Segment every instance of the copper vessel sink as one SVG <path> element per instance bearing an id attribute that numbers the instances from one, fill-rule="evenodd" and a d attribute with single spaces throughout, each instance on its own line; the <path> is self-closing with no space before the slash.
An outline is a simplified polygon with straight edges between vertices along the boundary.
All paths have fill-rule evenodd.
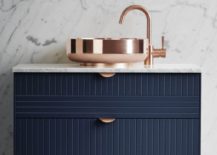
<path id="1" fill-rule="evenodd" d="M 145 39 L 129 38 L 119 38 L 121 39 L 113 38 L 78 38 L 76 39 L 70 38 L 67 44 L 67 54 L 70 60 L 71 60 L 82 63 L 104 63 L 108 64 L 121 63 L 130 63 L 142 61 L 146 58 L 147 44 L 147 40 Z"/>
<path id="2" fill-rule="evenodd" d="M 120 17 L 119 23 L 122 24 L 126 15 L 132 10 L 137 10 L 141 11 L 145 14 L 147 21 L 147 27 L 146 36 L 144 39 L 134 38 L 74 38 L 70 38 L 67 43 L 67 55 L 70 60 L 78 62 L 82 64 L 97 64 L 102 63 L 108 65 L 112 65 L 120 63 L 130 64 L 131 63 L 144 61 L 145 66 L 149 66 L 153 64 L 153 57 L 166 57 L 166 50 L 164 47 L 164 37 L 162 37 L 162 47 L 157 49 L 153 47 L 152 43 L 151 32 L 151 19 L 150 15 L 147 10 L 143 7 L 139 5 L 132 5 L 124 9 Z"/>

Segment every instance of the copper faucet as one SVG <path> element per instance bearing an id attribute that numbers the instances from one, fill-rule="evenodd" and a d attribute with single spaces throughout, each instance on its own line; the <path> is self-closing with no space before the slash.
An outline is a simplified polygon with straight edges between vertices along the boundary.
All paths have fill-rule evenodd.
<path id="1" fill-rule="evenodd" d="M 122 13 L 120 17 L 119 22 L 121 24 L 123 23 L 124 19 L 128 12 L 130 12 L 132 10 L 139 10 L 143 12 L 146 16 L 147 20 L 147 32 L 148 46 L 147 56 L 144 61 L 144 64 L 147 65 L 152 65 L 153 63 L 153 57 L 166 57 L 166 49 L 164 47 L 164 38 L 162 35 L 162 48 L 158 49 L 153 48 L 152 44 L 151 31 L 151 19 L 149 14 L 147 10 L 143 7 L 139 5 L 132 5 L 128 7 L 122 12 Z"/>

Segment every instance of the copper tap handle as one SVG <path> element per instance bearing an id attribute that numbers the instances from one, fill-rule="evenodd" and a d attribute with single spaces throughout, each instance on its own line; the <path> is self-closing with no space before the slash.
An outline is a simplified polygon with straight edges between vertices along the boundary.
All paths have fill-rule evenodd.
<path id="1" fill-rule="evenodd" d="M 161 40 L 162 38 L 162 49 L 164 49 L 164 36 L 162 36 Z"/>
<path id="2" fill-rule="evenodd" d="M 103 123 L 107 123 L 105 124 L 111 123 L 115 121 L 115 118 L 111 118 L 101 117 L 103 118 L 99 118 L 99 121 Z"/>
<path id="3" fill-rule="evenodd" d="M 163 35 L 161 39 L 162 45 L 162 47 L 158 49 L 153 48 L 152 56 L 155 57 L 166 57 L 166 49 L 164 47 L 164 42 L 165 44 L 164 40 L 164 36 Z"/>

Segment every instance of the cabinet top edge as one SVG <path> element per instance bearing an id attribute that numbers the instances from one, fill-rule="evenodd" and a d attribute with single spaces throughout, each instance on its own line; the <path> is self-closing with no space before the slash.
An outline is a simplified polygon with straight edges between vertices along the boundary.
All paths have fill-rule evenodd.
<path id="1" fill-rule="evenodd" d="M 19 72 L 24 72 L 41 73 L 39 72 L 46 73 L 73 73 L 103 73 L 101 72 L 108 73 L 112 72 L 115 73 L 201 73 L 201 69 L 197 65 L 191 64 L 162 64 L 154 65 L 151 67 L 142 67 L 140 66 L 124 68 L 119 68 L 99 67 L 85 67 L 81 66 L 78 64 L 19 64 L 15 66 L 14 66 L 12 70 L 14 73 Z"/>

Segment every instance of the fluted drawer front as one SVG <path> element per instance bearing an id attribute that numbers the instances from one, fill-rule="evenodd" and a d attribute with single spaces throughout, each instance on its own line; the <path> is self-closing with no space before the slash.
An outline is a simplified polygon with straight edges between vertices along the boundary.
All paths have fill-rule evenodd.
<path id="1" fill-rule="evenodd" d="M 200 139 L 200 124 L 199 119 L 116 119 L 113 123 L 107 124 L 102 124 L 96 119 L 17 119 L 15 133 L 16 137 L 15 141 L 16 145 L 15 149 L 16 155 L 72 155 L 151 155 L 199 155 Z"/>
<path id="2" fill-rule="evenodd" d="M 109 78 L 105 78 L 101 77 L 98 73 L 15 73 L 15 97 L 20 96 L 96 96 L 160 96 L 200 96 L 200 73 L 118 73 L 113 77 Z"/>
<path id="3" fill-rule="evenodd" d="M 111 116 L 121 118 L 200 118 L 200 74 L 196 73 L 120 73 L 111 78 L 103 78 L 97 73 L 19 73 L 15 73 L 15 108 L 17 117 L 92 117 Z"/>

